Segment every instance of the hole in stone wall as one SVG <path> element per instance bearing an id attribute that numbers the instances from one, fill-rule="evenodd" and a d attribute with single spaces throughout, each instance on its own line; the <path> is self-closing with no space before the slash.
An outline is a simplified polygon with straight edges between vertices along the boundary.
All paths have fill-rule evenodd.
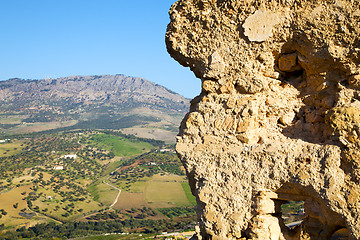
<path id="1" fill-rule="evenodd" d="M 305 73 L 303 69 L 298 70 L 293 72 L 286 72 L 284 76 L 285 82 L 290 84 L 296 88 L 300 89 L 304 83 L 303 83 L 305 80 Z"/>
<path id="2" fill-rule="evenodd" d="M 305 219 L 306 215 L 304 207 L 304 201 L 288 201 L 281 205 L 281 218 L 283 219 L 285 226 L 291 229 L 301 224 L 304 219 Z"/>
<path id="3" fill-rule="evenodd" d="M 302 69 L 297 70 L 292 72 L 286 72 L 285 74 L 285 78 L 295 78 L 303 76 L 304 70 Z"/>
<path id="4" fill-rule="evenodd" d="M 274 216 L 278 218 L 282 233 L 286 239 L 303 239 L 299 236 L 304 233 L 309 236 L 309 239 L 325 239 L 330 240 L 330 237 L 338 230 L 346 227 L 345 219 L 339 214 L 330 209 L 326 202 L 318 197 L 316 195 L 312 187 L 307 188 L 293 183 L 285 183 L 282 187 L 277 190 L 277 198 L 273 198 L 275 205 L 275 212 Z M 347 238 L 339 238 L 343 240 Z"/>
<path id="5" fill-rule="evenodd" d="M 348 240 L 350 239 L 350 235 L 348 230 L 346 228 L 342 228 L 338 230 L 331 236 L 330 240 Z"/>

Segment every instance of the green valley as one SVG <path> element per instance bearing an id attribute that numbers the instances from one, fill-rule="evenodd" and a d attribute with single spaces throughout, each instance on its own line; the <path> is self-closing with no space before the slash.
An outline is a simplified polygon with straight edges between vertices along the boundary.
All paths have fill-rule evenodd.
<path id="1" fill-rule="evenodd" d="M 36 233 L 30 229 L 47 229 L 55 225 L 59 227 L 74 223 L 85 225 L 101 224 L 114 225 L 111 231 L 150 233 L 172 229 L 178 229 L 178 223 L 182 222 L 184 228 L 192 228 L 195 220 L 195 200 L 189 189 L 182 165 L 174 152 L 174 145 L 166 145 L 163 141 L 141 138 L 124 134 L 119 131 L 105 130 L 75 130 L 71 131 L 48 133 L 37 133 L 6 136 L 0 146 L 0 239 L 16 239 L 20 236 L 33 238 L 37 236 L 46 239 L 46 235 Z M 74 230 L 67 236 L 59 236 L 60 238 L 77 237 L 103 233 L 102 229 L 87 231 L 83 230 Z M 90 230 L 94 227 L 84 227 Z"/>

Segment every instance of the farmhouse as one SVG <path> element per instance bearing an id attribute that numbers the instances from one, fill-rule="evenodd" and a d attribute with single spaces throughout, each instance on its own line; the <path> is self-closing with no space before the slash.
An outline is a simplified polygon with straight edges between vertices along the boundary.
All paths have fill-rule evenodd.
<path id="1" fill-rule="evenodd" d="M 167 152 L 174 152 L 174 150 L 170 149 L 160 149 L 161 154 L 162 153 Z"/>
<path id="2" fill-rule="evenodd" d="M 63 170 L 64 168 L 64 166 L 54 166 L 53 169 L 56 170 Z"/>
<path id="3" fill-rule="evenodd" d="M 73 155 L 64 155 L 63 158 L 76 159 L 77 155 L 75 154 Z"/>

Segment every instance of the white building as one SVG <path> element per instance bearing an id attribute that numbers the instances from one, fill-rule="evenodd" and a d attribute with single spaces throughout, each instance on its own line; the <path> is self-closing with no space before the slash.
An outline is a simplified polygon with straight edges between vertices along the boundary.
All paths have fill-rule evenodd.
<path id="1" fill-rule="evenodd" d="M 77 157 L 77 155 L 75 154 L 73 155 L 65 155 L 64 158 L 76 159 Z"/>
<path id="2" fill-rule="evenodd" d="M 171 153 L 175 151 L 172 149 L 160 149 L 161 154 L 162 153 L 167 152 L 171 152 Z"/>

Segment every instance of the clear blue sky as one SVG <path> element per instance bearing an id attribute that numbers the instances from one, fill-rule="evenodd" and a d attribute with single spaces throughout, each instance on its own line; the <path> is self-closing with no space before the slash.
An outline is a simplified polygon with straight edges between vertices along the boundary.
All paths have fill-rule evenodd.
<path id="1" fill-rule="evenodd" d="M 200 93 L 200 82 L 189 69 L 183 67 L 170 57 L 166 50 L 164 38 L 167 25 L 169 21 L 168 10 L 175 0 L 158 0 L 154 1 L 146 0 L 9 0 L 0 0 L 0 80 L 5 80 L 11 78 L 35 79 L 54 78 L 77 75 L 124 74 L 130 76 L 142 77 L 166 87 L 187 97 L 192 98 Z"/>

